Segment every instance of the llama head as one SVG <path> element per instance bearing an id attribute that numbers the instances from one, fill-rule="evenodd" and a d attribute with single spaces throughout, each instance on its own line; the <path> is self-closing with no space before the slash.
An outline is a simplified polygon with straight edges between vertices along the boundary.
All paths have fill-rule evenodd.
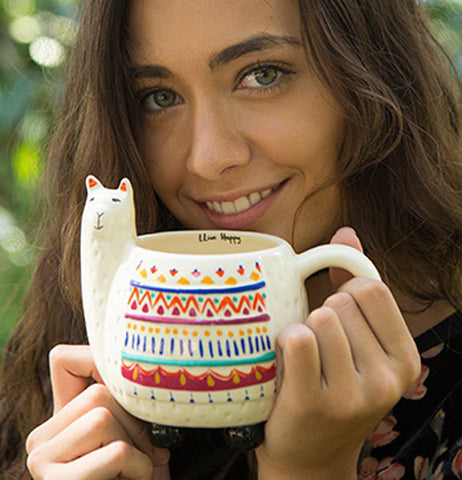
<path id="1" fill-rule="evenodd" d="M 100 237 L 110 236 L 125 237 L 135 235 L 135 217 L 132 185 L 127 178 L 122 179 L 117 189 L 111 189 L 104 187 L 98 179 L 94 175 L 90 175 L 86 178 L 87 198 L 82 219 L 82 228 L 87 234 Z"/>

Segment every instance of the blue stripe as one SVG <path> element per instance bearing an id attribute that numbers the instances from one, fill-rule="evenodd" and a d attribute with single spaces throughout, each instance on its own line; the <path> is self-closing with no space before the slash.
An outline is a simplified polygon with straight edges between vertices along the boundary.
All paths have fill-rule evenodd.
<path id="1" fill-rule="evenodd" d="M 241 292 L 257 290 L 261 288 L 265 287 L 266 283 L 263 281 L 252 284 L 232 287 L 226 287 L 222 288 L 218 287 L 214 288 L 180 288 L 164 287 L 147 285 L 137 281 L 132 280 L 130 283 L 131 286 L 138 287 L 142 288 L 142 289 L 160 292 L 184 294 L 190 293 L 191 294 L 203 294 L 226 293 Z"/>
<path id="2" fill-rule="evenodd" d="M 221 366 L 236 365 L 253 364 L 271 361 L 275 359 L 276 355 L 274 351 L 254 358 L 248 358 L 224 360 L 193 360 L 173 359 L 145 357 L 136 355 L 132 355 L 124 352 L 121 353 L 122 359 L 132 361 L 151 364 L 162 365 L 196 366 L 200 367 L 213 366 Z"/>

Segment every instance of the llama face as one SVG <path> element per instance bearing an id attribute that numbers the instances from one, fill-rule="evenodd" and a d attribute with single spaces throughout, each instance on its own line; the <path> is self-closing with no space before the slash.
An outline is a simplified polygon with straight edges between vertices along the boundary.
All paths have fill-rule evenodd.
<path id="1" fill-rule="evenodd" d="M 93 234 L 103 234 L 109 231 L 114 235 L 128 228 L 132 228 L 133 222 L 133 190 L 130 182 L 127 178 L 122 179 L 117 189 L 109 189 L 104 187 L 96 177 L 91 175 L 86 178 L 87 197 L 82 220 L 84 227 L 92 230 Z"/>

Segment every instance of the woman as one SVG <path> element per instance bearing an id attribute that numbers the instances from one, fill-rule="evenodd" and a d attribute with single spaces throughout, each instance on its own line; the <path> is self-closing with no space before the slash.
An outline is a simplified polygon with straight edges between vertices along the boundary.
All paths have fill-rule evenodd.
<path id="1" fill-rule="evenodd" d="M 50 149 L 46 182 L 54 200 L 48 233 L 30 293 L 25 317 L 11 338 L 3 367 L 1 443 L 2 470 L 25 479 L 23 443 L 27 439 L 28 466 L 34 478 L 169 478 L 224 478 L 250 470 L 261 478 L 349 478 L 375 476 L 386 478 L 456 477 L 462 426 L 443 399 L 460 400 L 460 355 L 453 358 L 454 372 L 444 362 L 460 341 L 460 267 L 461 253 L 460 84 L 432 36 L 420 6 L 411 0 L 274 1 L 182 1 L 138 0 L 134 2 L 87 1 L 70 71 L 62 118 Z M 58 343 L 86 344 L 79 292 L 79 225 L 84 196 L 84 177 L 92 172 L 108 184 L 116 184 L 123 175 L 132 178 L 137 196 L 139 233 L 176 228 L 232 228 L 256 230 L 283 236 L 299 250 L 330 240 L 362 248 L 374 260 L 387 284 L 347 278 L 339 271 L 331 272 L 333 288 L 325 272 L 307 282 L 312 311 L 305 323 L 286 330 L 277 338 L 285 366 L 283 382 L 265 432 L 265 441 L 248 462 L 198 433 L 172 453 L 150 447 L 145 427 L 120 409 L 101 383 L 87 388 L 89 376 L 99 380 L 87 347 L 62 347 L 51 350 L 51 383 L 48 377 L 48 351 Z M 430 367 L 424 364 L 420 383 L 409 391 L 421 368 L 409 327 L 422 352 L 444 370 L 443 385 L 433 385 L 430 396 L 422 382 Z M 398 401 L 393 413 L 380 421 Z"/>

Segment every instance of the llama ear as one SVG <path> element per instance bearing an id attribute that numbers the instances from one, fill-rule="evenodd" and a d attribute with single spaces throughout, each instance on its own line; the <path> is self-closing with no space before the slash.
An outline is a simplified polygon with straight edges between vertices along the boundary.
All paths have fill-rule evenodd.
<path id="1" fill-rule="evenodd" d="M 133 191 L 133 189 L 130 180 L 127 178 L 123 178 L 120 182 L 118 189 L 123 192 L 128 193 L 132 193 Z"/>
<path id="2" fill-rule="evenodd" d="M 103 188 L 103 186 L 99 180 L 94 176 L 92 175 L 88 175 L 90 176 L 87 176 L 85 181 L 88 193 L 91 191 L 95 191 L 96 189 Z"/>

